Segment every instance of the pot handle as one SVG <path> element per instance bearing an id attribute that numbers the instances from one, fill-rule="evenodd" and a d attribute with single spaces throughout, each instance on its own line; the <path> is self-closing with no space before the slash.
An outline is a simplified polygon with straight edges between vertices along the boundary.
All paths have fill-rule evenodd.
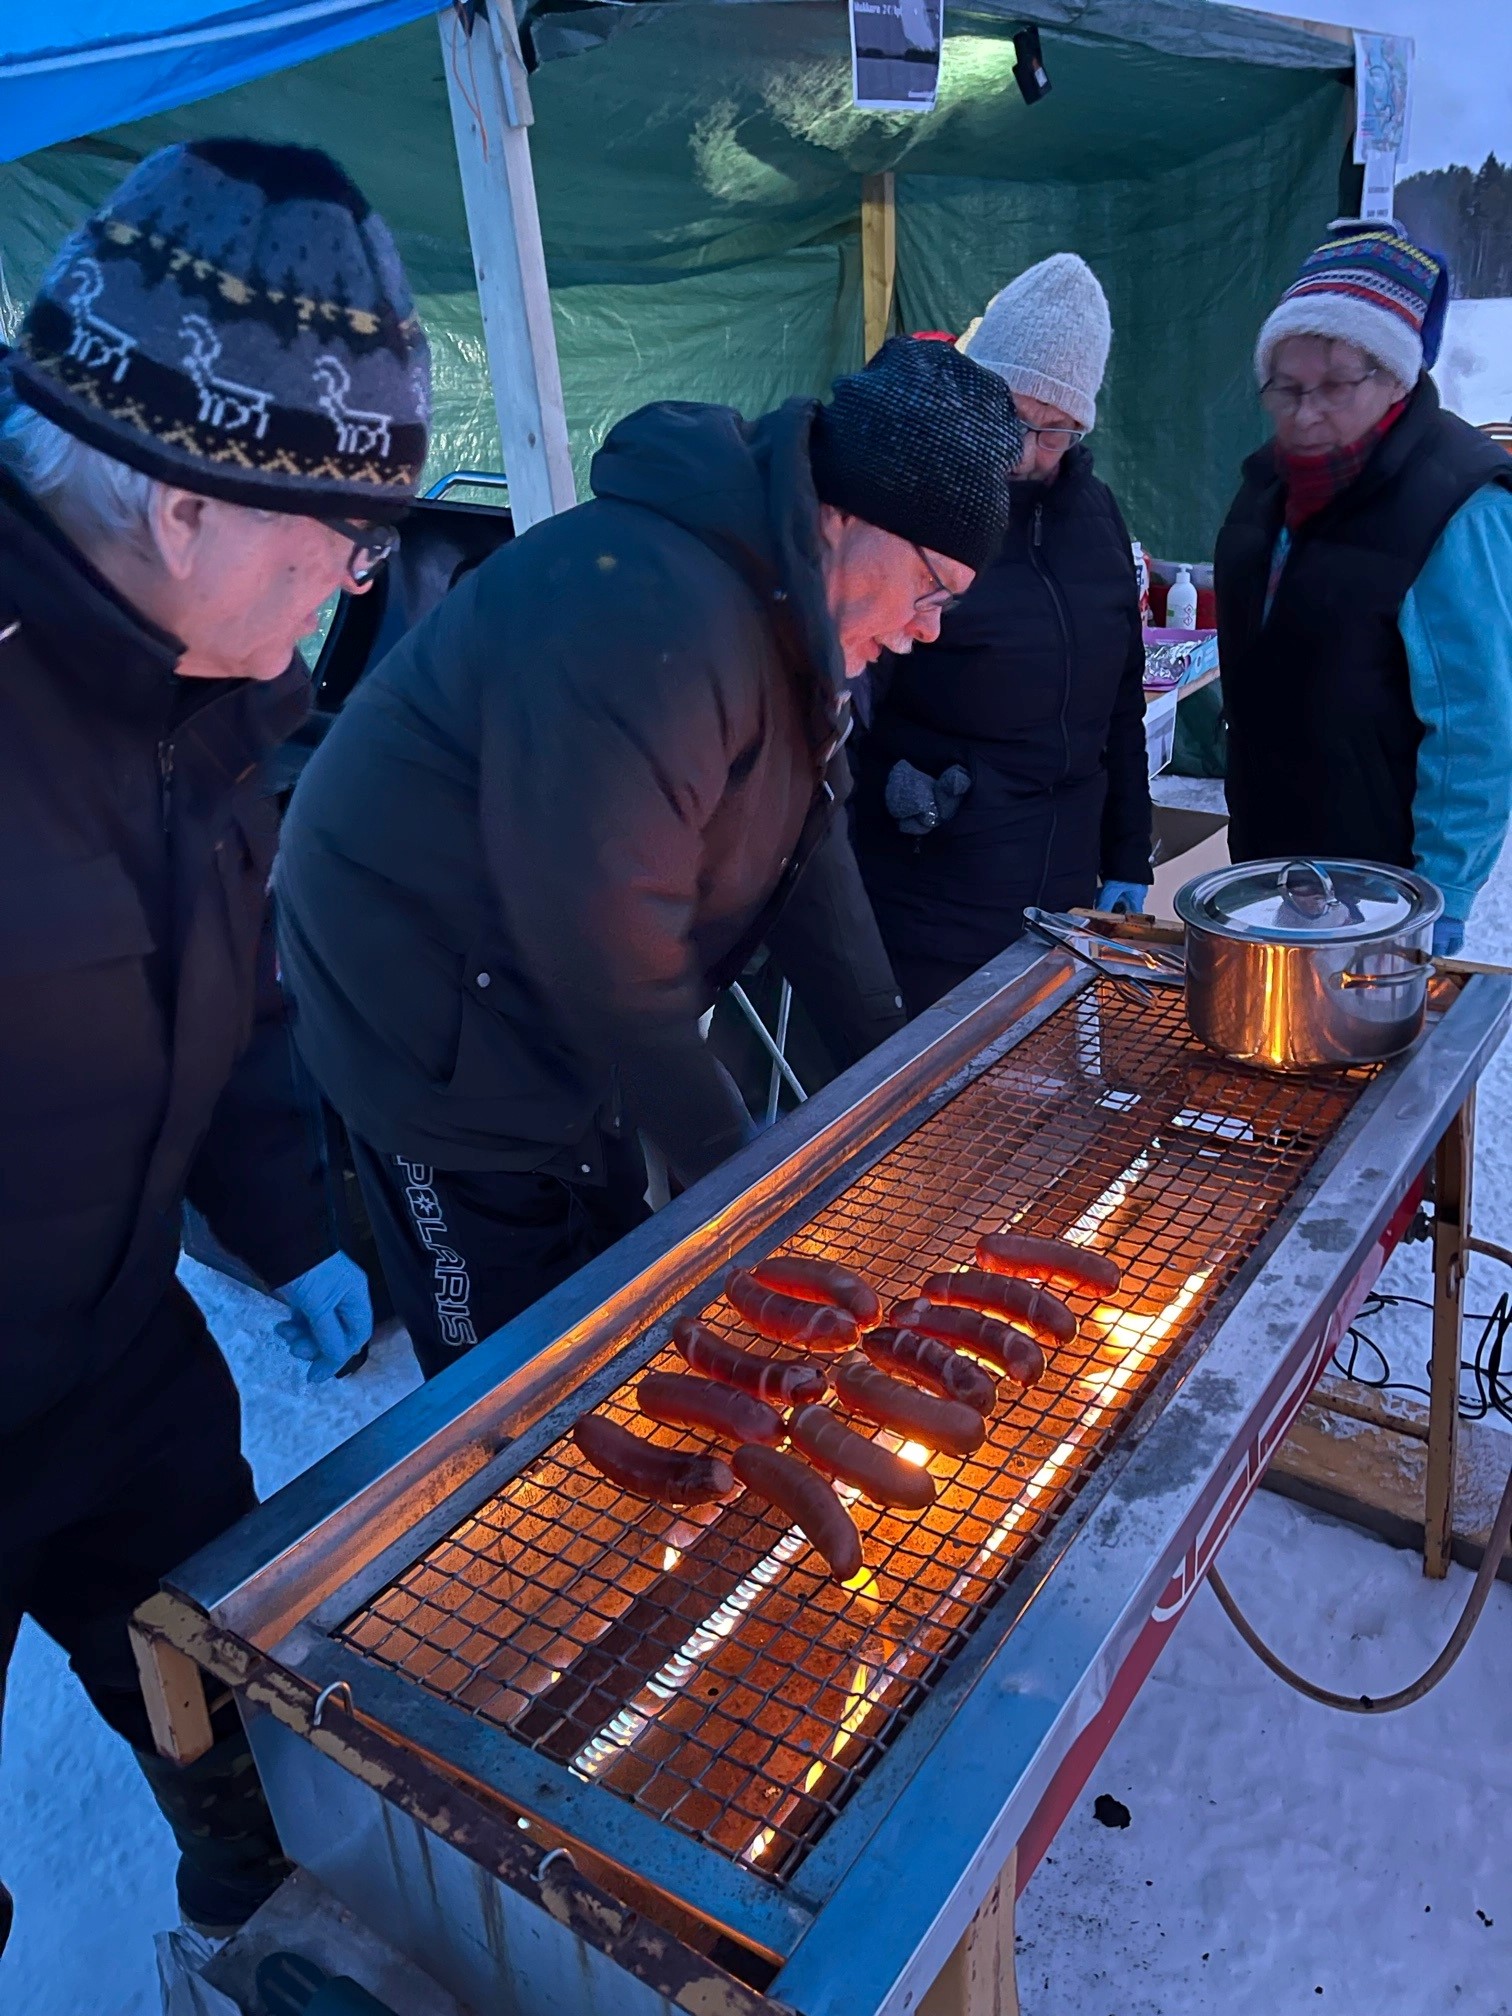
<path id="1" fill-rule="evenodd" d="M 1421 985 L 1432 966 L 1432 960 L 1424 960 L 1397 972 L 1380 974 L 1363 972 L 1348 967 L 1333 975 L 1332 984 L 1342 990 L 1365 988 L 1388 989 L 1410 985 Z"/>
<path id="2" fill-rule="evenodd" d="M 1321 863 L 1311 859 L 1299 858 L 1291 861 L 1282 869 L 1278 879 L 1283 896 L 1300 915 L 1306 918 L 1321 917 L 1339 902 L 1332 879 Z"/>

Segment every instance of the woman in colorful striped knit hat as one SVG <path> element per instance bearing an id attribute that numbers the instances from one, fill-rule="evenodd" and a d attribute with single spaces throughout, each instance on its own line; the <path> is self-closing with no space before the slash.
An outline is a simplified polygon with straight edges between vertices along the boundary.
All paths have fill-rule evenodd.
<path id="1" fill-rule="evenodd" d="M 1301 853 L 1370 859 L 1418 869 L 1443 891 L 1446 912 L 1434 934 L 1437 953 L 1458 951 L 1473 901 L 1496 863 L 1512 811 L 1512 463 L 1498 447 L 1442 407 L 1427 370 L 1437 355 L 1449 290 L 1447 267 L 1393 223 L 1337 222 L 1261 329 L 1254 358 L 1262 403 L 1274 424 L 1274 440 L 1244 464 L 1242 486 L 1220 535 L 1214 559 L 1223 683 L 1229 725 L 1228 798 L 1234 860 Z"/>

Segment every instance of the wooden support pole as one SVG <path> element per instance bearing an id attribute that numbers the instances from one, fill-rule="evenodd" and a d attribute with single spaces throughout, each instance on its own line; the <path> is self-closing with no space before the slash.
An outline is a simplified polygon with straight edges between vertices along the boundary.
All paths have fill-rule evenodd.
<path id="1" fill-rule="evenodd" d="M 526 75 L 509 0 L 490 0 L 486 15 L 480 6 L 468 19 L 457 5 L 437 15 L 491 378 L 498 415 L 511 510 L 517 532 L 576 502 L 528 133 L 532 116 Z"/>
<path id="2" fill-rule="evenodd" d="M 1020 2008 L 1016 1984 L 1015 1939 L 1016 1849 L 938 1976 L 918 2005 L 918 2016 L 1019 2016 Z"/>
<path id="3" fill-rule="evenodd" d="M 1463 1286 L 1470 1231 L 1475 1109 L 1472 1091 L 1435 1150 L 1433 1259 L 1434 1283 L 1428 1448 L 1424 1523 L 1424 1573 L 1433 1579 L 1445 1577 L 1450 1556 L 1458 1427 Z"/>
<path id="4" fill-rule="evenodd" d="M 896 266 L 895 179 L 891 171 L 862 178 L 861 240 L 864 345 L 864 357 L 869 360 L 888 337 L 892 318 Z"/>

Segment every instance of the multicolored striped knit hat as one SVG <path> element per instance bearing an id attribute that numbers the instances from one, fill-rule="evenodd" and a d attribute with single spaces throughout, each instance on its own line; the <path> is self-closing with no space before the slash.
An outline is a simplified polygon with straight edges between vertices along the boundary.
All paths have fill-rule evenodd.
<path id="1" fill-rule="evenodd" d="M 1256 379 L 1263 385 L 1271 378 L 1274 350 L 1287 337 L 1307 335 L 1351 343 L 1368 354 L 1409 390 L 1438 356 L 1449 292 L 1449 271 L 1443 259 L 1412 241 L 1396 223 L 1335 220 L 1328 237 L 1307 258 L 1298 277 L 1261 329 L 1255 352 Z"/>

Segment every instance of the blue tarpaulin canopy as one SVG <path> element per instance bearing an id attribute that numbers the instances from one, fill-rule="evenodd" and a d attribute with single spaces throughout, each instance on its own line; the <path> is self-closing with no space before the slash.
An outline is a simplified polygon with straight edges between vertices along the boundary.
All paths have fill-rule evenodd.
<path id="1" fill-rule="evenodd" d="M 196 0 L 72 0 L 66 5 L 28 5 L 25 0 L 0 0 L 0 160 L 7 160 L 215 94 L 436 12 L 437 0 L 248 0 L 245 5 L 208 6 Z"/>

